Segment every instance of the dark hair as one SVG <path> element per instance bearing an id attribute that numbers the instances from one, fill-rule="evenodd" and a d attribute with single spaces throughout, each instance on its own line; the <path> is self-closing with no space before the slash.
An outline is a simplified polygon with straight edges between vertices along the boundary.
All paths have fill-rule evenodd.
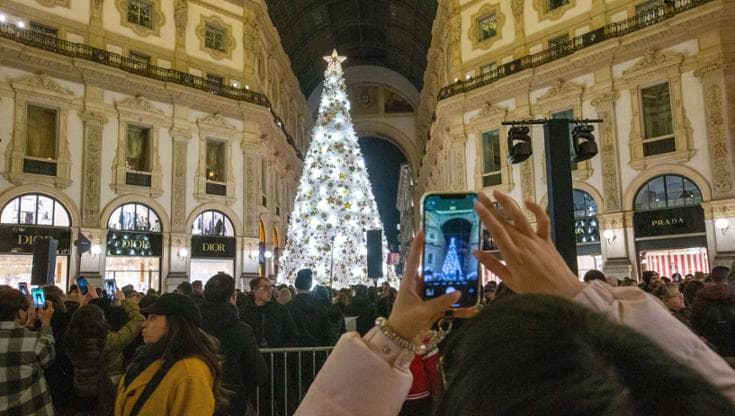
<path id="1" fill-rule="evenodd" d="M 602 282 L 607 282 L 606 278 L 604 273 L 598 270 L 590 270 L 585 273 L 585 274 L 583 278 L 584 282 L 589 282 L 595 280 L 604 281 Z"/>
<path id="2" fill-rule="evenodd" d="M 297 290 L 310 290 L 312 285 L 312 270 L 307 268 L 298 271 L 294 284 Z"/>
<path id="3" fill-rule="evenodd" d="M 213 393 L 219 409 L 227 406 L 229 393 L 222 385 L 223 367 L 222 369 L 223 358 L 220 354 L 220 345 L 217 339 L 209 335 L 191 321 L 179 315 L 166 315 L 168 330 L 168 334 L 160 341 L 164 350 L 161 358 L 162 366 L 170 368 L 178 361 L 190 357 L 197 357 L 206 363 L 212 373 L 213 383 Z"/>
<path id="4" fill-rule="evenodd" d="M 699 374 L 676 361 L 659 347 L 630 328 L 612 322 L 608 318 L 565 299 L 540 295 L 517 295 L 504 301 L 491 304 L 476 317 L 466 322 L 444 348 L 443 362 L 447 384 L 445 394 L 440 400 L 436 414 L 444 416 L 489 414 L 493 415 L 544 414 L 586 415 L 655 415 L 732 414 L 734 406 Z"/>
<path id="5" fill-rule="evenodd" d="M 118 331 L 128 323 L 129 317 L 127 313 L 121 306 L 116 306 L 112 305 L 104 310 L 107 320 L 112 331 Z"/>
<path id="6" fill-rule="evenodd" d="M 203 285 L 202 281 L 200 280 L 196 280 L 192 282 L 192 288 L 195 289 L 202 289 Z"/>
<path id="7" fill-rule="evenodd" d="M 722 266 L 715 266 L 711 271 L 710 278 L 711 276 L 712 281 L 718 283 L 726 281 L 728 277 L 730 270 L 728 267 Z"/>
<path id="8" fill-rule="evenodd" d="M 54 312 L 67 313 L 67 309 L 63 299 L 64 299 L 64 294 L 61 289 L 54 285 L 48 285 L 43 287 L 44 295 L 47 301 L 51 301 L 53 306 Z"/>
<path id="9" fill-rule="evenodd" d="M 77 285 L 75 284 L 71 284 L 69 287 L 68 293 L 70 293 L 74 291 L 78 291 L 79 290 Z"/>
<path id="10" fill-rule="evenodd" d="M 644 271 L 641 276 L 643 281 L 647 284 L 649 284 L 650 281 L 653 276 L 657 276 L 658 274 L 657 272 L 650 270 L 646 271 Z"/>
<path id="11" fill-rule="evenodd" d="M 687 302 L 687 304 L 691 305 L 696 297 L 697 292 L 705 286 L 703 282 L 699 280 L 691 280 L 686 283 L 682 291 Z"/>
<path id="12" fill-rule="evenodd" d="M 181 295 L 191 296 L 193 293 L 193 288 L 190 282 L 186 281 L 184 281 L 179 284 L 176 288 L 176 293 L 183 294 Z"/>
<path id="13" fill-rule="evenodd" d="M 235 294 L 235 282 L 234 278 L 227 274 L 223 273 L 218 273 L 210 278 L 207 282 L 204 289 L 204 297 L 207 301 L 219 303 L 225 303 Z"/>
<path id="14" fill-rule="evenodd" d="M 354 297 L 367 297 L 368 295 L 368 290 L 367 286 L 362 284 L 358 284 L 355 288 L 355 293 Z"/>
<path id="15" fill-rule="evenodd" d="M 0 285 L 0 321 L 13 321 L 16 319 L 18 311 L 22 309 L 28 309 L 23 307 L 23 300 L 24 298 L 20 291 L 7 285 Z"/>
<path id="16" fill-rule="evenodd" d="M 251 292 L 255 292 L 255 291 L 258 287 L 261 281 L 269 281 L 267 278 L 263 277 L 258 277 L 253 279 L 249 282 L 249 286 L 251 290 Z"/>
<path id="17" fill-rule="evenodd" d="M 94 340 L 97 348 L 101 351 L 104 347 L 106 337 L 109 332 L 109 327 L 106 321 L 103 310 L 98 306 L 91 304 L 87 304 L 79 307 L 73 314 L 64 336 L 64 346 L 67 354 L 73 361 L 77 359 L 84 360 L 87 350 L 86 345 L 92 340 Z"/>
<path id="18" fill-rule="evenodd" d="M 139 307 L 142 309 L 153 304 L 158 298 L 159 297 L 155 294 L 147 294 L 141 298 L 139 302 Z"/>

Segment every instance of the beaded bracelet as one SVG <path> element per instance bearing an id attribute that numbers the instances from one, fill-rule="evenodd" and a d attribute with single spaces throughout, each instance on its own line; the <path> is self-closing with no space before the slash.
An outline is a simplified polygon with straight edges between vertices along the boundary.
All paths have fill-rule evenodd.
<path id="1" fill-rule="evenodd" d="M 376 320 L 376 325 L 383 334 L 394 342 L 400 347 L 408 350 L 418 355 L 423 355 L 435 349 L 451 330 L 452 326 L 452 322 L 446 318 L 441 319 L 438 326 L 439 331 L 433 330 L 429 331 L 430 338 L 427 343 L 417 344 L 411 341 L 405 339 L 396 333 L 388 324 L 386 318 L 382 317 L 378 317 Z"/>

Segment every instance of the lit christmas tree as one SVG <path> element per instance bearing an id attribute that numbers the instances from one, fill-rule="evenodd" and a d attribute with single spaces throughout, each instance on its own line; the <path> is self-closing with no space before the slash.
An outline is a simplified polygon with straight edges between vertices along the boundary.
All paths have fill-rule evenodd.
<path id="1" fill-rule="evenodd" d="M 305 163 L 289 225 L 287 243 L 280 259 L 278 282 L 293 282 L 297 271 L 303 268 L 310 268 L 314 273 L 315 284 L 338 287 L 367 282 L 367 269 L 366 230 L 383 228 L 372 192 L 364 162 L 352 124 L 341 64 L 346 58 L 339 56 L 335 50 L 331 56 L 324 57 L 328 64 L 325 76 L 319 111 Z M 383 239 L 383 253 L 387 252 L 385 239 Z"/>
<path id="2" fill-rule="evenodd" d="M 457 253 L 457 249 L 455 243 L 455 238 L 450 238 L 450 243 L 447 254 L 444 261 L 442 268 L 442 274 L 444 279 L 452 279 L 452 280 L 461 276 L 461 268 L 458 257 Z"/>

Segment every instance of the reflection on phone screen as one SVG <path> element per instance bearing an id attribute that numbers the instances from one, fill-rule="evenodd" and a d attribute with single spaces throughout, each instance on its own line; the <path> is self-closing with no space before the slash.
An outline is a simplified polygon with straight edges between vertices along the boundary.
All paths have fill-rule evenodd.
<path id="1" fill-rule="evenodd" d="M 462 195 L 428 195 L 424 201 L 424 241 L 423 264 L 424 298 L 433 298 L 459 290 L 463 293 L 459 303 L 453 306 L 471 306 L 477 303 L 478 289 L 478 261 L 471 253 L 478 249 L 480 240 L 480 223 L 473 206 L 476 194 L 470 193 Z"/>

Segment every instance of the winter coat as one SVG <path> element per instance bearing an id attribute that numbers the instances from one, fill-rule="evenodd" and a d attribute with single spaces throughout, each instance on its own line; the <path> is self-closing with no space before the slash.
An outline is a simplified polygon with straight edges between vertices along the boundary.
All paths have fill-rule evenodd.
<path id="1" fill-rule="evenodd" d="M 64 336 L 72 315 L 68 312 L 55 311 L 50 322 L 55 342 L 56 356 L 52 364 L 48 367 L 44 369 L 44 376 L 48 384 L 50 394 L 55 408 L 58 410 L 68 409 L 74 406 L 73 393 L 73 385 L 68 381 L 72 380 L 74 371 L 72 364 L 64 349 Z"/>
<path id="2" fill-rule="evenodd" d="M 167 415 L 190 416 L 213 415 L 215 408 L 215 401 L 213 391 L 213 376 L 207 364 L 199 358 L 192 357 L 179 360 L 169 369 L 165 376 L 141 408 L 138 416 L 162 416 Z M 161 366 L 161 360 L 157 359 L 129 383 L 123 378 L 118 385 L 115 406 L 115 416 L 129 415 L 136 402 L 149 382 Z"/>
<path id="3" fill-rule="evenodd" d="M 347 306 L 345 314 L 347 316 L 357 316 L 356 325 L 357 332 L 364 336 L 375 324 L 375 305 L 369 301 L 369 299 L 365 297 L 355 297 L 349 305 Z"/>
<path id="4" fill-rule="evenodd" d="M 285 305 L 296 324 L 299 334 L 298 346 L 303 347 L 316 347 L 332 345 L 332 341 L 330 336 L 328 311 L 323 302 L 310 293 L 298 293 Z"/>
<path id="5" fill-rule="evenodd" d="M 258 345 L 262 348 L 270 348 L 293 347 L 298 346 L 299 334 L 295 323 L 291 315 L 286 307 L 274 301 L 271 301 L 262 306 L 257 306 L 254 302 L 243 305 L 240 311 L 240 319 L 251 327 L 258 342 Z"/>
<path id="6" fill-rule="evenodd" d="M 118 331 L 108 333 L 105 343 L 104 355 L 104 359 L 107 364 L 107 369 L 110 376 L 114 378 L 121 376 L 124 372 L 123 361 L 123 349 L 134 340 L 141 331 L 144 319 L 145 319 L 140 310 L 137 304 L 127 300 L 123 300 L 120 304 L 128 315 L 129 321 Z"/>
<path id="7" fill-rule="evenodd" d="M 735 290 L 727 284 L 706 286 L 697 292 L 692 305 L 691 321 L 694 326 L 717 350 L 723 356 L 735 356 Z"/>
<path id="8" fill-rule="evenodd" d="M 247 409 L 248 397 L 248 390 L 255 386 L 262 386 L 266 384 L 268 376 L 268 368 L 259 350 L 257 341 L 250 326 L 239 320 L 237 307 L 229 303 L 217 303 L 203 300 L 199 305 L 202 316 L 202 329 L 219 340 L 224 358 L 223 375 L 222 380 L 225 388 L 233 392 L 227 414 L 236 415 L 244 415 Z"/>
<path id="9" fill-rule="evenodd" d="M 349 415 L 354 416 L 397 415 L 411 386 L 412 378 L 409 370 L 412 354 L 405 356 L 406 350 L 396 353 L 380 353 L 384 351 L 395 351 L 395 345 L 378 330 L 371 330 L 363 339 L 352 333 L 343 335 L 307 393 L 296 412 L 295 416 L 326 415 Z M 612 287 L 600 281 L 588 283 L 573 301 L 605 315 L 614 322 L 626 325 L 642 334 L 646 334 L 651 341 L 670 354 L 678 361 L 696 371 L 731 401 L 735 403 L 735 372 L 694 334 L 675 319 L 658 300 L 636 288 L 630 287 Z"/>

